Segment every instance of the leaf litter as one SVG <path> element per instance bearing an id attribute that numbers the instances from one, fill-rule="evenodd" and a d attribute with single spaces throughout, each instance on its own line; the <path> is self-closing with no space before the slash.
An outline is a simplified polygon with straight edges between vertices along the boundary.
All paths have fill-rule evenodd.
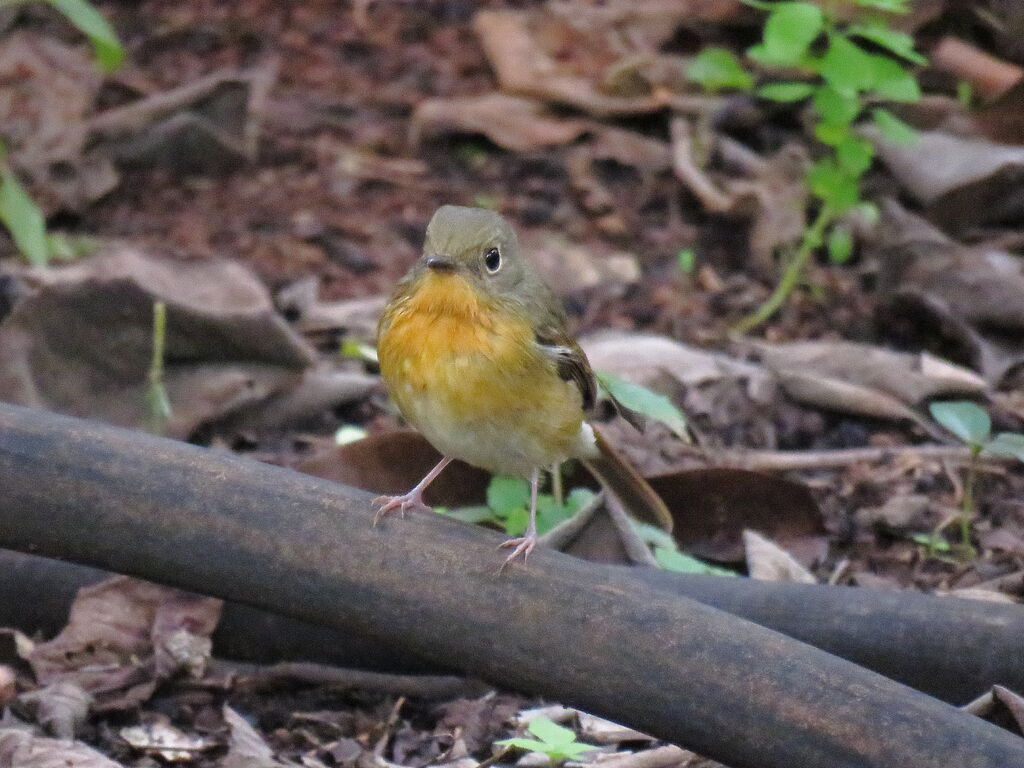
<path id="1" fill-rule="evenodd" d="M 497 208 L 512 218 L 566 304 L 595 368 L 651 389 L 685 416 L 695 447 L 655 420 L 637 430 L 609 412 L 599 414 L 607 433 L 671 504 L 677 536 L 666 542 L 622 523 L 599 495 L 557 545 L 595 560 L 702 569 L 711 564 L 756 576 L 1019 598 L 1024 543 L 1024 481 L 1012 455 L 990 458 L 979 480 L 974 534 L 985 556 L 972 563 L 929 558 L 916 536 L 931 532 L 962 500 L 962 455 L 928 417 L 930 401 L 968 397 L 985 406 L 1001 434 L 1022 431 L 1019 198 L 1011 193 L 1020 158 L 1012 130 L 1012 89 L 971 127 L 963 107 L 948 98 L 922 138 L 931 152 L 884 144 L 869 186 L 904 190 L 912 212 L 884 202 L 880 225 L 853 222 L 848 266 L 811 265 L 807 290 L 793 297 L 756 343 L 728 338 L 727 328 L 758 305 L 806 219 L 801 172 L 810 144 L 798 117 L 739 94 L 700 94 L 684 71 L 704 43 L 745 40 L 753 16 L 740 2 L 594 4 L 557 0 L 529 9 L 447 7 L 443 15 L 413 6 L 368 3 L 325 24 L 316 2 L 283 15 L 252 0 L 234 0 L 219 10 L 156 3 L 153 22 L 117 8 L 118 29 L 138 28 L 127 68 L 104 82 L 45 19 L 5 37 L 0 73 L 28 67 L 31 100 L 0 102 L 9 155 L 53 224 L 100 235 L 97 257 L 38 274 L 0 263 L 0 381 L 3 398 L 139 427 L 154 299 L 169 305 L 167 382 L 175 414 L 168 434 L 236 450 L 378 492 L 404 492 L 437 458 L 426 441 L 401 426 L 381 394 L 368 344 L 388 289 L 416 256 L 426 219 L 436 205 L 452 201 Z M 7 659 L 14 698 L 0 727 L 0 754 L 47 767 L 61 754 L 98 767 L 174 758 L 200 765 L 473 766 L 492 758 L 494 741 L 514 733 L 514 714 L 535 704 L 503 693 L 443 706 L 293 683 L 276 692 L 233 691 L 208 670 L 215 606 L 129 582 L 81 599 L 105 607 L 29 653 L 35 675 Z M 571 711 L 572 740 L 606 745 L 599 762 L 631 768 L 708 763 Z M 452 466 L 432 490 L 431 503 L 454 508 L 485 504 L 491 479 L 467 466 Z M 943 2 L 929 2 L 897 22 L 903 30 L 949 25 Z M 1015 43 L 1009 21 L 992 33 L 993 53 L 1010 56 Z M 564 492 L 591 488 L 590 477 L 567 466 Z M 118 736 L 108 718 L 128 719 L 135 746 Z M 367 438 L 336 446 L 334 435 L 350 426 Z M 783 470 L 744 471 L 744 455 Z"/>

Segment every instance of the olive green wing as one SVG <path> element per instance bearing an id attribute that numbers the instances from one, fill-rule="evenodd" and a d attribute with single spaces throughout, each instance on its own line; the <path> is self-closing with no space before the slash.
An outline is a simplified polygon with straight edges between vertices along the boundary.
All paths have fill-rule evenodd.
<path id="1" fill-rule="evenodd" d="M 589 411 L 595 405 L 597 397 L 597 383 L 587 357 L 576 341 L 570 337 L 566 331 L 556 325 L 548 325 L 535 330 L 535 338 L 542 351 L 555 362 L 556 368 L 561 378 L 575 384 L 580 392 L 584 411 Z"/>

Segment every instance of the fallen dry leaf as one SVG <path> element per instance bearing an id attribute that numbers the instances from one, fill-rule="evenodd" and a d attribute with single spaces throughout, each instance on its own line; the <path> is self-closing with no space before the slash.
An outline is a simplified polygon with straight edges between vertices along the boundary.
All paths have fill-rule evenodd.
<path id="1" fill-rule="evenodd" d="M 768 474 L 736 469 L 708 468 L 681 471 L 647 477 L 648 481 L 669 507 L 675 522 L 673 536 L 686 551 L 700 558 L 726 562 L 738 562 L 744 559 L 743 531 L 750 529 L 758 531 L 792 554 L 800 563 L 808 566 L 821 559 L 827 552 L 827 541 L 820 511 L 808 489 L 801 484 Z"/>
<path id="2" fill-rule="evenodd" d="M 818 582 L 814 576 L 790 554 L 769 539 L 752 530 L 746 530 L 742 533 L 748 572 L 751 578 L 768 581 L 791 582 L 813 584 Z"/>
<path id="3" fill-rule="evenodd" d="M 14 729 L 2 729 L 0 733 L 0 765 L 15 768 L 124 768 L 121 764 L 106 757 L 94 749 L 81 742 L 39 737 L 26 731 Z"/>
<path id="4" fill-rule="evenodd" d="M 86 721 L 93 701 L 93 697 L 73 681 L 59 680 L 51 684 L 28 692 L 20 696 L 20 701 L 32 714 L 36 721 L 47 733 L 61 739 L 71 740 L 76 736 Z"/>
<path id="5" fill-rule="evenodd" d="M 149 755 L 158 756 L 163 762 L 174 763 L 193 762 L 200 753 L 216 747 L 216 742 L 203 736 L 188 734 L 173 726 L 165 718 L 158 718 L 144 724 L 122 728 L 117 734 L 133 749 Z"/>
<path id="6" fill-rule="evenodd" d="M 4 34 L 0 41 L 0 81 L 5 85 L 0 91 L 0 134 L 4 137 L 10 161 L 23 174 L 32 197 L 48 215 L 60 209 L 78 211 L 116 187 L 118 177 L 109 160 L 93 150 L 86 150 L 87 133 L 85 121 L 102 83 L 102 76 L 89 56 L 80 48 L 70 47 L 53 38 L 27 30 Z"/>
<path id="7" fill-rule="evenodd" d="M 892 200 L 883 205 L 882 225 L 876 231 L 871 249 L 880 263 L 878 320 L 881 328 L 899 328 L 904 338 L 912 332 L 921 337 L 922 345 L 940 343 L 967 361 L 994 387 L 1015 366 L 1024 360 L 1024 262 L 1008 252 L 978 246 L 968 247 L 955 242 L 929 223 L 905 210 Z"/>
<path id="8" fill-rule="evenodd" d="M 158 259 L 128 247 L 112 247 L 102 255 L 38 275 L 41 284 L 0 322 L 0 400 L 141 428 L 149 419 L 145 395 L 151 355 L 153 302 L 161 299 L 167 306 L 165 385 L 174 411 L 166 431 L 169 436 L 184 438 L 205 422 L 261 400 L 296 383 L 304 369 L 313 363 L 313 352 L 278 315 L 264 286 L 242 266 L 228 261 L 176 262 Z"/>
<path id="9" fill-rule="evenodd" d="M 131 706 L 147 699 L 159 680 L 181 672 L 194 674 L 201 671 L 210 655 L 209 639 L 220 617 L 221 601 L 121 576 L 117 576 L 80 590 L 72 606 L 67 627 L 53 640 L 37 645 L 29 660 L 39 682 L 44 685 L 71 682 L 93 696 L 97 710 L 117 709 Z"/>
<path id="10" fill-rule="evenodd" d="M 804 341 L 784 344 L 756 344 L 766 366 L 773 371 L 790 397 L 806 405 L 879 418 L 920 420 L 919 415 L 907 406 L 916 406 L 933 397 L 980 394 L 989 390 L 986 382 L 970 371 L 946 362 L 938 363 L 934 357 L 897 352 L 876 346 L 843 341 Z"/>
<path id="11" fill-rule="evenodd" d="M 440 459 L 440 455 L 421 434 L 411 429 L 402 429 L 376 435 L 325 451 L 301 462 L 294 468 L 301 472 L 380 494 L 404 493 L 416 484 Z M 456 460 L 432 483 L 426 494 L 427 504 L 455 507 L 484 503 L 489 474 Z"/>
<path id="12" fill-rule="evenodd" d="M 275 759 L 273 751 L 248 721 L 225 703 L 222 709 L 224 721 L 229 730 L 229 750 L 220 763 L 221 768 L 274 768 L 285 765 Z"/>
<path id="13" fill-rule="evenodd" d="M 985 140 L 968 138 L 932 131 L 922 131 L 913 146 L 886 140 L 877 129 L 872 126 L 861 129 L 878 147 L 879 156 L 904 189 L 918 202 L 924 205 L 929 218 L 942 224 L 947 231 L 963 230 L 970 226 L 1019 221 L 1024 214 L 1024 194 L 1021 182 L 1024 178 L 1024 147 L 1000 145 Z M 927 157 L 929 162 L 921 162 L 921 157 Z"/>
<path id="14" fill-rule="evenodd" d="M 448 132 L 482 134 L 500 147 L 517 152 L 527 152 L 568 143 L 579 137 L 587 128 L 587 122 L 577 119 L 558 117 L 549 113 L 542 103 L 530 99 L 499 93 L 491 93 L 478 96 L 428 99 L 418 104 L 411 119 L 411 142 L 417 144 L 420 136 L 431 136 Z"/>

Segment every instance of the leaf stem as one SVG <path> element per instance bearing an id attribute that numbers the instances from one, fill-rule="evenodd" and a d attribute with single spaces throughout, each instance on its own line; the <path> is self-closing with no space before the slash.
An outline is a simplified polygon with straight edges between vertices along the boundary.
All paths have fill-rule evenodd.
<path id="1" fill-rule="evenodd" d="M 784 303 L 798 283 L 815 249 L 823 243 L 825 231 L 834 218 L 830 207 L 826 205 L 821 208 L 811 226 L 805 230 L 803 238 L 797 251 L 789 261 L 778 284 L 770 296 L 758 308 L 754 313 L 740 320 L 733 329 L 740 333 L 746 333 L 771 318 Z"/>

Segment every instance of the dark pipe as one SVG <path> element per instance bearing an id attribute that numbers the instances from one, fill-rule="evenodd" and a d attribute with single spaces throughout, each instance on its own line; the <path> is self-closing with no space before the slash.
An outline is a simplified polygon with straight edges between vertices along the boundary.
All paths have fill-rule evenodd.
<path id="1" fill-rule="evenodd" d="M 981 601 L 933 597 L 915 593 L 767 582 L 630 569 L 631 575 L 656 588 L 668 590 L 768 627 L 866 667 L 951 703 L 965 704 L 997 684 L 1024 692 L 1024 654 L 1019 653 L 1020 638 L 1024 637 L 1024 608 Z M 234 603 L 227 603 L 214 637 L 214 653 L 226 658 L 265 663 L 287 660 L 301 660 L 396 672 L 437 672 L 437 667 L 387 644 Z M 72 599 L 79 588 L 108 576 L 104 571 L 0 549 L 0 624 L 51 637 L 64 625 Z"/>
<path id="2" fill-rule="evenodd" d="M 285 470 L 159 438 L 13 406 L 0 406 L 0 546 L 68 559 L 246 603 L 372 637 L 503 686 L 551 697 L 640 729 L 738 768 L 862 768 L 869 766 L 1002 768 L 1024 764 L 1024 740 L 888 679 L 765 628 L 644 583 L 627 571 L 615 571 L 553 552 L 535 552 L 528 564 L 497 573 L 500 535 L 433 516 L 412 516 L 372 528 L 367 494 Z"/>

